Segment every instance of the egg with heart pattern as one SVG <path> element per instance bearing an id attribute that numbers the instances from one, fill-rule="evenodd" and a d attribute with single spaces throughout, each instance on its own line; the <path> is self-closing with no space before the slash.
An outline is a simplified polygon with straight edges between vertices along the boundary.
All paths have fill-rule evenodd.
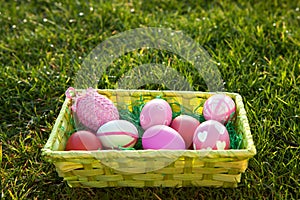
<path id="1" fill-rule="evenodd" d="M 225 126 L 221 123 L 217 121 L 213 120 L 209 120 L 200 124 L 197 128 L 194 133 L 193 140 L 193 148 L 196 150 L 225 150 L 229 149 L 230 145 L 230 140 L 228 132 Z"/>

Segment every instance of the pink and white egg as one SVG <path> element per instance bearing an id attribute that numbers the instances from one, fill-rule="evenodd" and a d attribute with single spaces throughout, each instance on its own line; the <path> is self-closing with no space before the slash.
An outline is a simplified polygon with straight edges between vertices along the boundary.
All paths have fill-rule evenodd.
<path id="1" fill-rule="evenodd" d="M 99 128 L 96 135 L 101 142 L 104 148 L 107 149 L 117 149 L 121 147 L 125 148 L 129 148 L 134 146 L 136 144 L 138 137 L 139 137 L 137 128 L 130 122 L 125 120 L 113 120 L 106 123 Z"/>
<path id="2" fill-rule="evenodd" d="M 203 109 L 203 115 L 206 120 L 215 120 L 225 125 L 235 112 L 236 111 L 236 107 L 234 102 L 228 95 L 222 94 L 215 94 L 207 99 L 204 104 Z"/>
<path id="3" fill-rule="evenodd" d="M 193 139 L 193 148 L 196 150 L 224 150 L 229 149 L 230 145 L 230 141 L 228 132 L 225 126 L 219 122 L 214 120 L 209 120 L 200 124 L 196 130 L 195 131 Z"/>
<path id="4" fill-rule="evenodd" d="M 145 130 L 155 125 L 170 125 L 170 124 L 172 120 L 172 110 L 168 102 L 162 99 L 153 99 L 148 102 L 145 105 L 142 109 L 141 113 L 140 114 L 140 123 L 141 127 Z"/>

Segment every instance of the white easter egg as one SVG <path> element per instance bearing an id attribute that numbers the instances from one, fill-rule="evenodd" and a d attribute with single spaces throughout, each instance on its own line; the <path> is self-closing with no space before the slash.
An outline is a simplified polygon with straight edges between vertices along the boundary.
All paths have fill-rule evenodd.
<path id="1" fill-rule="evenodd" d="M 96 135 L 98 137 L 102 144 L 104 148 L 109 149 L 115 149 L 120 147 L 127 148 L 132 147 L 136 144 L 139 134 L 138 136 L 138 131 L 136 127 L 130 122 L 125 120 L 113 120 L 106 123 L 99 128 Z"/>

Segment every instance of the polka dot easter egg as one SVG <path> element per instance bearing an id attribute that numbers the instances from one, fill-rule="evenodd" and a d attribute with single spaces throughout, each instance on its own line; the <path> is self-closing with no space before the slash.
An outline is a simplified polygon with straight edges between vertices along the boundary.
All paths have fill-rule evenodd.
<path id="1" fill-rule="evenodd" d="M 214 120 L 209 120 L 200 124 L 196 130 L 195 131 L 193 139 L 193 148 L 196 150 L 224 150 L 229 149 L 230 145 L 230 141 L 228 132 L 225 126 L 219 122 Z"/>
<path id="2" fill-rule="evenodd" d="M 177 150 L 181 150 L 185 149 L 185 143 L 183 139 L 178 132 L 171 128 L 171 127 L 163 125 L 156 125 L 147 129 L 144 133 L 142 139 L 142 145 L 144 149 L 152 149 L 156 150 L 163 149 Z"/>
<path id="3" fill-rule="evenodd" d="M 186 145 L 186 149 L 192 148 L 193 140 L 193 136 L 196 129 L 200 124 L 200 122 L 196 119 L 190 116 L 186 115 L 181 115 L 172 120 L 170 127 L 174 129 L 181 135 L 184 140 Z"/>
<path id="4" fill-rule="evenodd" d="M 75 114 L 75 119 L 77 128 L 82 129 L 86 129 L 96 133 L 100 126 L 109 121 L 114 120 L 119 120 L 119 114 L 117 109 L 111 100 L 104 96 L 99 94 L 95 89 L 89 88 L 86 93 L 79 97 L 75 99 L 75 104 L 71 107 Z"/>
<path id="5" fill-rule="evenodd" d="M 141 127 L 145 130 L 152 126 L 157 125 L 170 125 L 170 124 L 172 120 L 172 110 L 168 102 L 162 99 L 153 99 L 145 104 L 140 114 L 140 123 Z"/>
<path id="6" fill-rule="evenodd" d="M 234 101 L 228 96 L 224 94 L 217 94 L 208 98 L 205 102 L 203 108 L 203 115 L 206 120 L 214 120 L 218 121 L 223 124 L 226 124 L 232 115 L 234 115 L 236 108 Z"/>
<path id="7" fill-rule="evenodd" d="M 138 131 L 136 127 L 130 122 L 125 120 L 114 120 L 109 122 L 108 122 L 101 126 L 97 132 L 96 136 L 99 138 L 103 146 L 107 149 L 117 149 L 120 147 L 124 148 L 128 148 L 132 147 L 136 144 L 138 137 Z"/>

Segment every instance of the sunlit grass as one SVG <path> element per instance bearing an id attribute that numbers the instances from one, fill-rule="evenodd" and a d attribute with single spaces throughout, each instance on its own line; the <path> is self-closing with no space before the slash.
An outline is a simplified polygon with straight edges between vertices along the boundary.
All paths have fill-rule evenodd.
<path id="1" fill-rule="evenodd" d="M 300 5 L 297 1 L 277 2 L 260 1 L 248 3 L 237 1 L 230 3 L 217 1 L 196 3 L 192 1 L 114 1 L 106 2 L 68 1 L 58 2 L 47 0 L 37 2 L 33 1 L 6 1 L 1 3 L 0 10 L 0 134 L 3 150 L 1 169 L 1 193 L 3 199 L 165 199 L 299 199 L 300 177 L 299 155 L 300 133 L 300 53 Z M 40 151 L 46 142 L 64 99 L 65 90 L 74 84 L 74 77 L 86 55 L 101 42 L 115 34 L 138 27 L 160 27 L 181 30 L 205 48 L 211 55 L 222 74 L 227 91 L 240 93 L 243 98 L 257 151 L 257 155 L 249 161 L 249 166 L 237 189 L 184 188 L 114 188 L 94 189 L 70 188 L 56 173 L 54 166 L 44 161 Z M 138 50 L 119 57 L 110 67 L 104 76 L 99 78 L 98 88 L 114 88 L 117 80 L 123 73 L 139 65 L 154 62 L 169 65 L 183 74 L 196 90 L 207 90 L 203 80 L 189 64 L 176 55 L 154 50 L 145 51 L 141 57 Z M 148 85 L 149 90 L 160 86 Z"/>

